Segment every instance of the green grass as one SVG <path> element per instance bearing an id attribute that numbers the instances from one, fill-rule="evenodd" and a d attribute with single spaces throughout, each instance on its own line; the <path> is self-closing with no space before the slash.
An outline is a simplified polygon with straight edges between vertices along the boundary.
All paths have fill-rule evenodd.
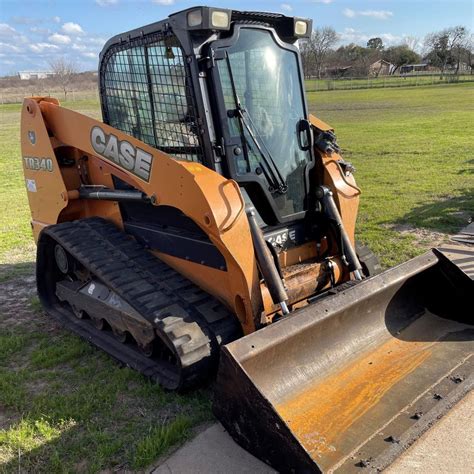
<path id="1" fill-rule="evenodd" d="M 309 105 L 312 112 L 335 127 L 344 158 L 355 164 L 357 183 L 363 190 L 359 212 L 357 236 L 375 250 L 385 266 L 392 266 L 426 250 L 433 241 L 428 238 L 424 244 L 415 245 L 419 240 L 419 234 L 397 231 L 402 225 L 432 232 L 454 233 L 474 216 L 474 141 L 472 131 L 474 124 L 474 84 L 465 84 L 446 87 L 433 87 L 406 89 L 342 91 L 308 94 Z"/>
<path id="2" fill-rule="evenodd" d="M 458 76 L 453 75 L 427 74 L 425 75 L 386 76 L 363 78 L 350 78 L 328 79 L 309 79 L 305 81 L 307 91 L 344 90 L 348 90 L 374 88 L 396 88 L 436 85 L 449 85 L 453 83 L 474 82 L 474 75 L 468 74 L 461 74 Z"/>
<path id="3" fill-rule="evenodd" d="M 96 472 L 102 469 L 116 467 L 137 469 L 146 467 L 173 445 L 186 439 L 191 433 L 194 426 L 210 419 L 210 398 L 207 390 L 200 390 L 187 395 L 178 395 L 165 392 L 130 369 L 120 369 L 110 358 L 94 349 L 76 337 L 56 330 L 54 336 L 37 330 L 29 334 L 5 334 L 0 341 L 0 405 L 4 414 L 11 418 L 0 430 L 0 472 L 11 472 L 20 469 L 27 472 L 58 472 L 79 471 Z"/>
<path id="4" fill-rule="evenodd" d="M 19 105 L 0 106 L 0 203 L 2 210 L 0 221 L 0 293 L 11 292 L 9 303 L 0 307 L 0 472 L 95 472 L 108 469 L 142 470 L 172 446 L 180 443 L 192 433 L 195 426 L 210 419 L 210 390 L 204 389 L 185 395 L 168 394 L 129 369 L 118 367 L 110 358 L 59 328 L 41 312 L 32 281 L 34 251 L 29 224 L 29 211 L 22 175 L 19 141 Z M 355 164 L 357 181 L 363 190 L 358 222 L 358 238 L 371 246 L 380 256 L 385 267 L 396 264 L 426 250 L 437 236 L 457 231 L 474 213 L 473 84 L 438 87 L 321 92 L 312 92 L 307 95 L 311 111 L 335 127 L 345 158 Z M 92 100 L 65 105 L 87 114 L 99 117 L 98 104 Z"/>

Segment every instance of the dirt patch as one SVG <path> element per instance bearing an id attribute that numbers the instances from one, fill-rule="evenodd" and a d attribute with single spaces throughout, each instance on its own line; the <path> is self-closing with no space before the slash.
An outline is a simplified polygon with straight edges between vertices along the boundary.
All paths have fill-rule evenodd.
<path id="1" fill-rule="evenodd" d="M 427 247 L 438 247 L 449 242 L 450 242 L 450 235 L 445 233 L 428 230 L 429 229 L 416 228 L 412 226 L 404 224 L 394 224 L 392 225 L 386 225 L 387 228 L 403 235 L 411 235 L 414 239 L 414 245 L 426 248 Z"/>

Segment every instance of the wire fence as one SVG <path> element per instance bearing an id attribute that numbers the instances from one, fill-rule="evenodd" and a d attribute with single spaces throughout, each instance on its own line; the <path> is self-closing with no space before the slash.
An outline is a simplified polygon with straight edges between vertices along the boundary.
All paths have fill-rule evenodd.
<path id="1" fill-rule="evenodd" d="M 474 74 L 463 73 L 458 75 L 452 74 L 428 74 L 412 74 L 392 76 L 343 78 L 325 79 L 321 79 L 307 78 L 305 81 L 306 91 L 310 92 L 340 90 L 350 90 L 380 88 L 397 88 L 423 86 L 441 85 L 474 82 Z M 36 90 L 29 87 L 23 90 L 19 88 L 0 88 L 0 104 L 7 104 L 22 103 L 25 97 L 38 96 L 49 96 L 54 97 L 62 101 L 65 99 L 63 91 L 54 89 L 40 89 Z M 97 89 L 74 89 L 67 92 L 67 101 L 99 101 L 98 87 Z"/>
<path id="2" fill-rule="evenodd" d="M 309 78 L 305 80 L 306 88 L 307 92 L 360 89 L 381 88 L 411 87 L 422 86 L 453 84 L 468 82 L 474 82 L 474 74 L 438 74 L 412 74 L 392 76 L 343 78 L 315 79 Z"/>
<path id="3" fill-rule="evenodd" d="M 63 90 L 47 89 L 40 89 L 36 90 L 32 88 L 27 88 L 24 90 L 17 88 L 10 90 L 0 88 L 0 104 L 9 104 L 22 103 L 24 98 L 29 97 L 53 97 L 57 99 L 61 102 L 67 100 L 68 102 L 85 101 L 99 101 L 99 96 L 98 89 L 84 89 L 86 90 L 78 89 L 68 90 L 66 97 Z"/>

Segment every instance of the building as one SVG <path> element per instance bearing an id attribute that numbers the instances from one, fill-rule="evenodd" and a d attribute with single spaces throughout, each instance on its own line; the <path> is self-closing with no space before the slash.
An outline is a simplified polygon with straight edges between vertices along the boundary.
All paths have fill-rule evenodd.
<path id="1" fill-rule="evenodd" d="M 421 63 L 419 64 L 410 64 L 402 65 L 400 68 L 400 74 L 405 74 L 415 72 L 424 72 L 429 71 L 429 64 L 427 63 Z"/>
<path id="2" fill-rule="evenodd" d="M 20 71 L 18 74 L 21 80 L 40 79 L 44 79 L 55 75 L 55 73 L 50 71 Z"/>
<path id="3" fill-rule="evenodd" d="M 369 66 L 369 75 L 377 77 L 380 76 L 386 76 L 391 74 L 395 68 L 395 65 L 385 60 L 381 59 L 379 59 L 379 60 L 373 63 Z"/>

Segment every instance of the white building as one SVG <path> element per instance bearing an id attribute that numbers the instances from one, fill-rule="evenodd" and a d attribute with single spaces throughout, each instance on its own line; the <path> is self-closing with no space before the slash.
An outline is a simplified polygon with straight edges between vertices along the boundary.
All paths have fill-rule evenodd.
<path id="1" fill-rule="evenodd" d="M 44 79 L 55 75 L 55 73 L 50 71 L 20 71 L 18 74 L 21 80 L 38 79 Z"/>

